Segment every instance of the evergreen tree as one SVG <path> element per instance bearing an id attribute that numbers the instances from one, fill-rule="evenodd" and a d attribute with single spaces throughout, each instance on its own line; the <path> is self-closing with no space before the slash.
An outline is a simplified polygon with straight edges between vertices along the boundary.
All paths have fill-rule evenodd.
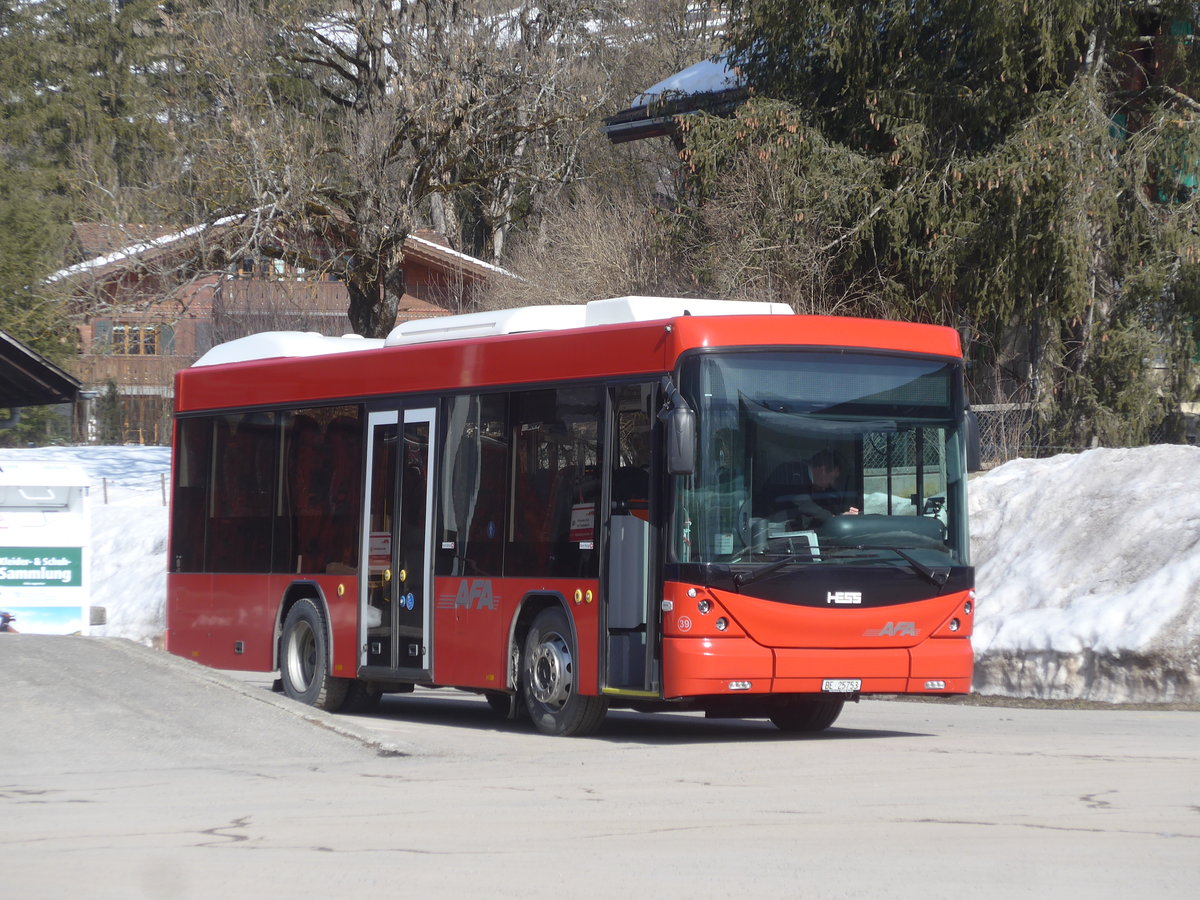
<path id="1" fill-rule="evenodd" d="M 1200 18 L 1192 3 L 1129 4 L 1112 0 L 998 1 L 990 4 L 929 0 L 865 4 L 836 0 L 797 5 L 783 0 L 736 0 L 731 4 L 734 57 L 757 94 L 734 118 L 685 121 L 683 158 L 693 179 L 688 238 L 702 249 L 700 272 L 728 292 L 769 291 L 801 305 L 952 324 L 968 336 L 977 400 L 1026 396 L 1043 412 L 1048 445 L 1142 442 L 1185 392 L 1200 319 L 1200 222 L 1195 188 L 1200 171 L 1200 105 L 1193 100 L 1200 68 L 1191 25 Z"/>
<path id="2" fill-rule="evenodd" d="M 25 0 L 0 7 L 0 283 L 0 326 L 57 362 L 75 348 L 60 298 L 42 284 L 44 277 L 61 267 L 72 220 L 97 217 L 124 223 L 152 218 L 155 210 L 142 198 L 142 187 L 164 148 L 161 88 L 168 71 L 162 64 L 166 35 L 163 5 L 147 0 L 113 3 L 108 0 Z"/>
<path id="3" fill-rule="evenodd" d="M 108 380 L 105 389 L 99 396 L 96 401 L 97 436 L 100 444 L 113 445 L 122 443 L 124 438 L 124 429 L 122 415 L 123 406 L 118 388 L 114 381 Z"/>

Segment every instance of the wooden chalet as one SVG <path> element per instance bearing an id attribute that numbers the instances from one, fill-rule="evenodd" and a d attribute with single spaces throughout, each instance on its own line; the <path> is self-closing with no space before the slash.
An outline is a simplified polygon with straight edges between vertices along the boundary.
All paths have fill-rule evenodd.
<path id="1" fill-rule="evenodd" d="M 291 330 L 340 335 L 353 331 L 346 313 L 350 299 L 343 283 L 325 271 L 307 271 L 267 257 L 247 256 L 228 259 L 222 271 L 195 271 L 196 240 L 220 241 L 213 231 L 76 223 L 70 250 L 75 263 L 51 277 L 51 281 L 67 281 L 80 341 L 80 354 L 67 368 L 82 383 L 85 397 L 98 396 L 114 384 L 121 399 L 123 441 L 158 445 L 170 441 L 174 375 L 218 343 L 261 331 Z M 505 270 L 451 249 L 440 236 L 424 230 L 410 235 L 405 244 L 406 290 L 396 323 L 471 309 L 480 286 L 492 277 L 509 275 Z M 84 411 L 80 439 L 95 439 L 94 411 Z"/>

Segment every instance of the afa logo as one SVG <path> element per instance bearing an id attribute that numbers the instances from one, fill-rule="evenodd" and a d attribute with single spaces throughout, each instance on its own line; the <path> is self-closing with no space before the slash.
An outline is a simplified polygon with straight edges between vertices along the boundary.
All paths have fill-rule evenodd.
<path id="1" fill-rule="evenodd" d="M 455 608 L 464 610 L 475 609 L 481 610 L 486 609 L 492 610 L 496 609 L 497 598 L 493 590 L 493 585 L 491 579 L 464 579 L 459 582 L 456 594 L 451 605 Z M 450 598 L 443 596 L 443 601 Z"/>
<path id="2" fill-rule="evenodd" d="M 881 629 L 869 629 L 863 632 L 864 636 L 871 637 L 894 636 L 917 636 L 918 632 L 915 626 L 915 622 L 894 622 L 889 621 Z"/>

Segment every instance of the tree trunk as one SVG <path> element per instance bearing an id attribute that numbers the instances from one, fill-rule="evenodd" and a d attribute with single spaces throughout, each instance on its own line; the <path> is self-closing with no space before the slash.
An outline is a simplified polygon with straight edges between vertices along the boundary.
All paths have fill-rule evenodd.
<path id="1" fill-rule="evenodd" d="M 462 223 L 452 201 L 445 193 L 435 193 L 430 196 L 431 220 L 434 230 L 439 234 L 444 237 L 452 248 L 459 249 L 463 248 L 462 233 Z"/>
<path id="2" fill-rule="evenodd" d="M 398 261 L 383 272 L 378 269 L 347 271 L 346 285 L 349 296 L 348 316 L 355 333 L 370 338 L 385 338 L 395 326 L 398 309 L 406 287 L 406 278 L 402 264 Z"/>

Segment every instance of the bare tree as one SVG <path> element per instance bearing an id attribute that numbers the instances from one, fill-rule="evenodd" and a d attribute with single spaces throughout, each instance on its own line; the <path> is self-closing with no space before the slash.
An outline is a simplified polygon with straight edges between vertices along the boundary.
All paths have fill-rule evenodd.
<path id="1" fill-rule="evenodd" d="M 570 147 L 579 178 L 563 178 L 532 196 L 528 204 L 511 207 L 531 213 L 511 240 L 505 241 L 506 265 L 524 280 L 493 283 L 489 302 L 504 306 L 525 303 L 574 302 L 625 293 L 667 293 L 687 295 L 696 291 L 692 260 L 680 249 L 674 212 L 683 180 L 677 146 L 665 138 L 612 145 L 599 131 L 600 122 L 591 119 L 572 141 L 558 140 L 559 148 Z M 600 113 L 607 116 L 635 102 L 650 85 L 720 51 L 724 45 L 722 4 L 692 0 L 626 0 L 620 4 L 622 15 L 604 52 L 591 57 L 587 75 L 599 81 L 610 100 Z"/>
<path id="2" fill-rule="evenodd" d="M 180 20 L 180 32 L 190 49 L 181 67 L 190 109 L 179 118 L 176 132 L 183 150 L 178 195 L 195 198 L 194 220 L 244 212 L 240 233 L 247 246 L 313 270 L 325 266 L 347 284 L 350 321 L 357 332 L 377 337 L 391 329 L 404 290 L 403 247 L 408 233 L 435 221 L 460 248 L 464 211 L 483 220 L 494 257 L 502 253 L 515 206 L 526 205 L 540 188 L 571 178 L 581 124 L 610 99 L 588 63 L 604 53 L 607 14 L 602 5 L 574 0 L 551 4 L 497 0 L 352 0 L 261 4 L 220 0 Z"/>
<path id="3" fill-rule="evenodd" d="M 696 288 L 687 278 L 686 269 L 666 239 L 664 213 L 646 201 L 648 197 L 636 193 L 604 190 L 585 185 L 574 189 L 569 197 L 545 211 L 539 231 L 528 233 L 515 249 L 509 268 L 521 277 L 492 282 L 488 304 L 500 307 L 581 302 L 613 296 L 648 294 L 686 295 Z"/>

